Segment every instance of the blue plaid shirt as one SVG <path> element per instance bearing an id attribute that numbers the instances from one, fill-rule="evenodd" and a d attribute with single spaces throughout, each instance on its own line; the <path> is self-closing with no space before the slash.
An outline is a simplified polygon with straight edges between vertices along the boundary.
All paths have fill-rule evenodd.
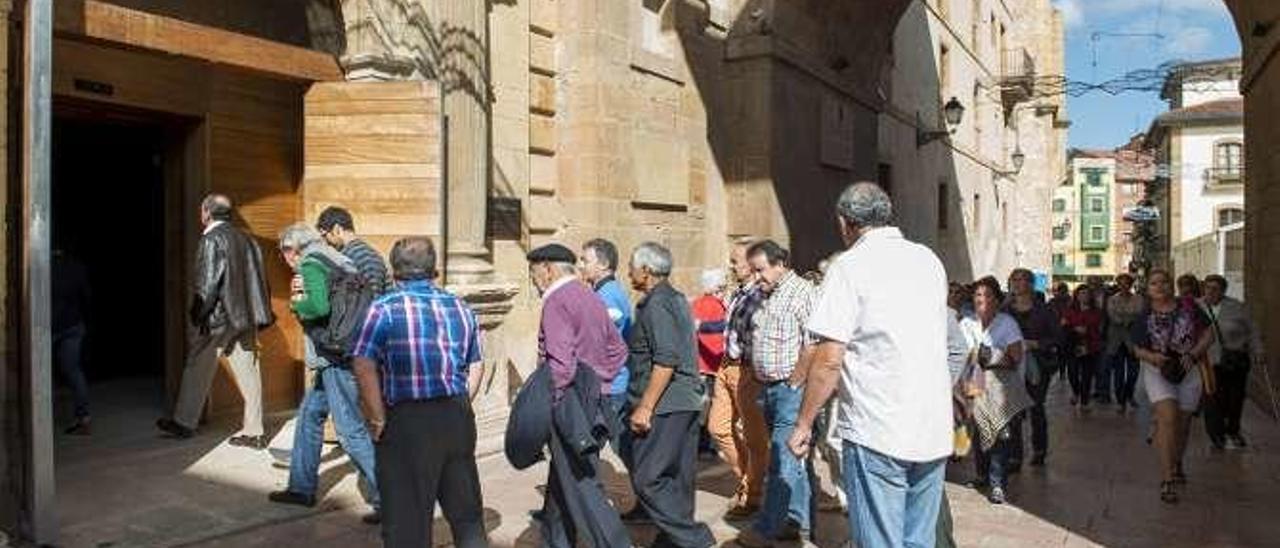
<path id="1" fill-rule="evenodd" d="M 354 355 L 371 359 L 378 362 L 383 398 L 388 407 L 403 401 L 426 400 L 463 395 L 468 393 L 467 378 L 469 365 L 480 361 L 479 326 L 474 312 L 458 297 L 424 280 L 420 281 L 402 281 L 395 290 L 376 300 L 371 306 L 354 349 Z"/>

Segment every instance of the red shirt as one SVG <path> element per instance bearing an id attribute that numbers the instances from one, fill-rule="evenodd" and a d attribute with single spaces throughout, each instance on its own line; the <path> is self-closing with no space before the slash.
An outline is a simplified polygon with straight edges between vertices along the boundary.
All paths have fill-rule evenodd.
<path id="1" fill-rule="evenodd" d="M 700 325 L 696 338 L 698 343 L 698 365 L 700 373 L 707 375 L 715 374 L 719 368 L 725 352 L 725 343 L 724 324 L 727 320 L 727 309 L 722 300 L 712 295 L 702 295 L 693 301 L 692 308 L 693 317 Z"/>
<path id="2" fill-rule="evenodd" d="M 1075 307 L 1069 307 L 1064 316 L 1064 323 L 1071 339 L 1078 346 L 1083 345 L 1087 355 L 1098 354 L 1102 349 L 1102 331 L 1103 315 L 1101 310 L 1094 308 L 1085 311 Z M 1085 332 L 1083 336 L 1077 331 L 1077 327 L 1083 327 Z M 1072 348 L 1073 355 L 1076 352 Z"/>

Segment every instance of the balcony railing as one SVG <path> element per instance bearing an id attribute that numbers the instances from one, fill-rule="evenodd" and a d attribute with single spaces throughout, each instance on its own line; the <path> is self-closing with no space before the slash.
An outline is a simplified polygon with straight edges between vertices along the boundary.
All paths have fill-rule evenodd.
<path id="1" fill-rule="evenodd" d="M 1000 72 L 1000 82 L 1002 93 L 1002 98 L 1006 110 L 1010 110 L 1018 103 L 1028 101 L 1034 96 L 1036 75 L 1035 60 L 1026 48 L 1011 48 L 1002 52 Z"/>
<path id="2" fill-rule="evenodd" d="M 1205 169 L 1203 175 L 1206 185 L 1210 187 L 1225 188 L 1231 188 L 1241 186 L 1245 183 L 1245 173 L 1243 167 L 1239 166 L 1229 166 L 1227 167 L 1213 167 Z"/>

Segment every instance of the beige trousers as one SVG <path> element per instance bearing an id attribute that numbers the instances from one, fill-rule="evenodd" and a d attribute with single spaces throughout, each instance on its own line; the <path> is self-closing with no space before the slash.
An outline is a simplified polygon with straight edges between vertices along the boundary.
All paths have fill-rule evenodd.
<path id="1" fill-rule="evenodd" d="M 717 374 L 714 391 L 708 416 L 707 428 L 721 453 L 740 481 L 735 498 L 735 504 L 760 504 L 763 495 L 764 479 L 768 464 L 769 439 L 762 410 L 758 402 L 761 387 L 749 370 L 735 362 L 726 361 Z"/>
<path id="2" fill-rule="evenodd" d="M 255 334 L 253 331 L 231 336 L 197 336 L 191 338 L 173 418 L 176 423 L 193 430 L 197 428 L 219 364 L 219 358 L 225 356 L 234 381 L 244 401 L 242 429 L 239 434 L 253 436 L 264 434 L 261 377 Z"/>

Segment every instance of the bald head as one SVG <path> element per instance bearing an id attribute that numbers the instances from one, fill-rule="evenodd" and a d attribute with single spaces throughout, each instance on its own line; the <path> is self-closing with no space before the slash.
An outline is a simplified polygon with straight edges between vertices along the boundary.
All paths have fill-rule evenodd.
<path id="1" fill-rule="evenodd" d="M 229 221 L 232 219 L 233 207 L 231 200 L 226 196 L 221 194 L 209 194 L 202 200 L 200 208 L 200 215 L 202 224 L 206 226 L 219 221 Z"/>

